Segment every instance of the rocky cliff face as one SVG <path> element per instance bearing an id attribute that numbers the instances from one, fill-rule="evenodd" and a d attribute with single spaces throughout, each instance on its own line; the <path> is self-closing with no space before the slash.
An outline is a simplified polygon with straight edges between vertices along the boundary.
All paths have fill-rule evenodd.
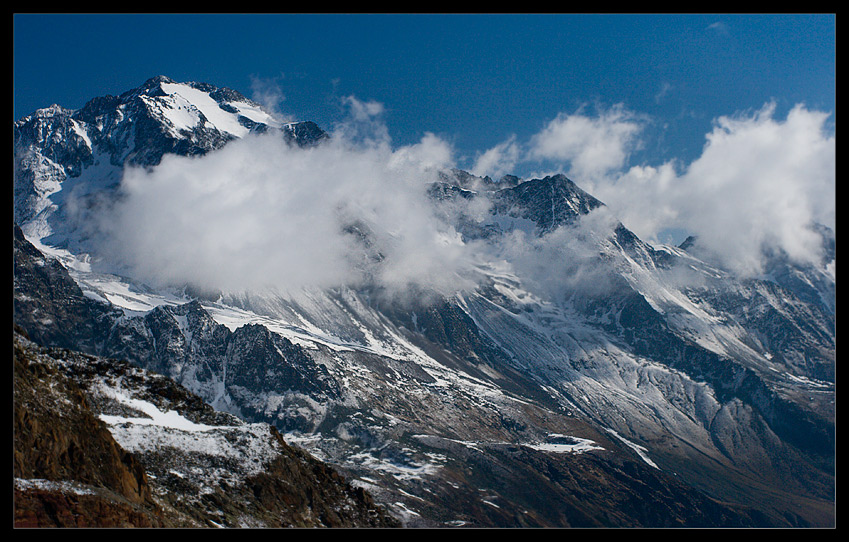
<path id="1" fill-rule="evenodd" d="M 40 526 L 75 527 L 112 526 L 165 526 L 171 524 L 153 499 L 146 474 L 135 456 L 124 451 L 114 440 L 105 425 L 96 418 L 82 389 L 62 372 L 58 363 L 16 332 L 14 336 L 14 431 L 15 526 L 31 527 Z"/>
<path id="2" fill-rule="evenodd" d="M 93 357 L 64 349 L 44 349 L 14 331 L 14 427 L 15 525 L 21 527 L 185 527 L 189 526 L 256 527 L 384 527 L 397 525 L 362 489 L 351 486 L 337 472 L 304 453 L 289 447 L 271 425 L 247 424 L 231 416 L 217 413 L 195 396 L 165 378 L 114 360 Z"/>
<path id="3" fill-rule="evenodd" d="M 122 313 L 85 296 L 80 288 L 60 262 L 53 258 L 46 257 L 25 239 L 21 230 L 15 225 L 13 233 L 14 277 L 13 281 L 15 322 L 24 327 L 32 339 L 40 343 L 92 352 L 97 352 L 115 320 Z"/>

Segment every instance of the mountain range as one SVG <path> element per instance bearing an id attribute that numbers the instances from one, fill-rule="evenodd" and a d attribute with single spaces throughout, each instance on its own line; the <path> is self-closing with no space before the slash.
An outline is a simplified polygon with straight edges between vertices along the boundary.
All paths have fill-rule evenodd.
<path id="1" fill-rule="evenodd" d="M 48 509 L 86 510 L 87 526 L 107 517 L 134 517 L 144 525 L 501 527 L 832 527 L 835 517 L 836 319 L 834 231 L 817 225 L 822 242 L 822 265 L 800 264 L 781 253 L 768 253 L 763 275 L 741 278 L 714 261 L 694 237 L 677 246 L 647 244 L 614 217 L 605 205 L 561 173 L 534 179 L 479 177 L 454 168 L 422 174 L 421 196 L 458 248 L 472 254 L 453 291 L 410 283 L 400 296 L 377 278 L 394 264 L 396 235 L 365 214 L 341 213 L 337 226 L 364 273 L 348 283 L 291 288 L 219 288 L 191 279 L 156 285 L 112 261 L 103 244 L 103 210 L 130 197 L 123 190 L 126 170 L 157 171 L 171 155 L 199 161 L 241 142 L 275 139 L 295 158 L 327 147 L 340 137 L 311 122 L 283 122 L 237 92 L 205 83 L 179 83 L 160 75 L 121 95 L 94 98 L 77 111 L 50 105 L 14 123 L 15 497 L 19 525 L 50 524 Z M 99 442 L 130 472 L 106 481 L 92 478 L 89 465 L 43 447 L 53 442 Z M 52 427 L 44 411 L 67 417 L 68 403 L 84 403 L 86 422 Z M 82 502 L 108 491 L 108 506 Z M 442 284 L 457 270 L 445 266 Z"/>

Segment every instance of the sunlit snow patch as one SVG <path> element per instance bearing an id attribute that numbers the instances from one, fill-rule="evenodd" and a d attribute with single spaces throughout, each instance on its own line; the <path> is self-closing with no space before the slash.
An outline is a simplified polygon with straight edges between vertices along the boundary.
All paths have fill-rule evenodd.
<path id="1" fill-rule="evenodd" d="M 270 435 L 268 425 L 263 423 L 243 423 L 234 418 L 234 425 L 214 426 L 192 422 L 175 411 L 162 411 L 152 403 L 132 397 L 125 391 L 101 385 L 98 392 L 137 412 L 139 416 L 118 416 L 101 414 L 100 419 L 106 422 L 115 441 L 125 450 L 135 453 L 159 453 L 169 448 L 177 449 L 183 454 L 199 454 L 237 461 L 243 476 L 260 473 L 270 461 L 280 453 L 280 446 Z M 202 487 L 207 487 L 224 472 L 220 469 L 210 469 L 207 473 L 195 467 L 192 472 Z M 188 473 L 180 472 L 183 477 Z"/>
<path id="2" fill-rule="evenodd" d="M 399 480 L 403 480 L 420 479 L 425 476 L 433 475 L 442 466 L 431 463 L 423 463 L 421 464 L 412 462 L 405 464 L 375 457 L 368 452 L 351 455 L 348 459 L 352 462 L 373 472 L 380 472 L 390 475 Z"/>
<path id="3" fill-rule="evenodd" d="M 609 428 L 605 428 L 606 431 L 624 443 L 625 445 L 634 450 L 643 461 L 656 469 L 660 470 L 660 468 L 648 457 L 646 448 L 629 441 L 620 435 L 615 431 Z"/>
<path id="4" fill-rule="evenodd" d="M 110 426 L 128 423 L 139 425 L 148 425 L 166 427 L 187 431 L 206 431 L 217 428 L 215 426 L 193 423 L 175 411 L 162 411 L 152 403 L 127 396 L 112 388 L 103 386 L 99 389 L 103 394 L 123 404 L 148 416 L 149 417 L 126 417 L 101 414 L 99 417 Z"/>
<path id="5" fill-rule="evenodd" d="M 568 435 L 556 434 L 550 434 L 547 439 L 551 442 L 522 444 L 525 446 L 536 450 L 557 453 L 569 453 L 578 454 L 587 452 L 593 450 L 603 450 L 604 448 L 598 445 L 593 440 Z"/>

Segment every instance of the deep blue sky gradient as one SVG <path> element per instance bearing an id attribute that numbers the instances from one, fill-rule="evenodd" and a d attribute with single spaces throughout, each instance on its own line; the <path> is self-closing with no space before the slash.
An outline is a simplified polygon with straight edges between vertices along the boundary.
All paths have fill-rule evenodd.
<path id="1" fill-rule="evenodd" d="M 397 145 L 415 143 L 427 131 L 449 140 L 462 156 L 471 157 L 515 134 L 520 141 L 529 138 L 560 113 L 573 113 L 582 105 L 609 107 L 618 103 L 650 118 L 651 142 L 635 160 L 656 163 L 672 158 L 692 161 L 699 153 L 714 118 L 760 107 L 775 100 L 779 118 L 800 101 L 811 109 L 835 112 L 835 15 L 727 15 L 453 14 L 253 15 L 143 14 L 87 15 L 14 14 L 14 120 L 53 103 L 76 109 L 95 96 L 118 94 L 162 73 L 178 81 L 202 81 L 232 88 L 250 97 L 254 79 L 278 85 L 285 96 L 279 108 L 299 120 L 312 120 L 327 128 L 341 117 L 340 97 L 350 95 L 384 104 L 390 134 Z"/>

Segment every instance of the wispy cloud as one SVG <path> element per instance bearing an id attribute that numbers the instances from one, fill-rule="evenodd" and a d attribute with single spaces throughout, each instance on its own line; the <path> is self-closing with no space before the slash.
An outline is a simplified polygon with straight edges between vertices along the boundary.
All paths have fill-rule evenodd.
<path id="1" fill-rule="evenodd" d="M 347 110 L 347 116 L 333 127 L 334 135 L 338 141 L 354 142 L 358 144 L 372 146 L 387 146 L 391 144 L 391 140 L 388 129 L 383 118 L 385 108 L 383 104 L 375 101 L 363 101 L 354 96 L 345 96 L 340 99 L 340 106 Z"/>
<path id="2" fill-rule="evenodd" d="M 481 176 L 489 176 L 497 180 L 505 174 L 514 174 L 516 166 L 522 158 L 523 150 L 517 142 L 515 134 L 505 141 L 481 153 L 479 153 L 471 170 L 473 174 Z"/>
<path id="3" fill-rule="evenodd" d="M 655 94 L 654 99 L 655 103 L 658 104 L 667 96 L 672 89 L 672 85 L 668 82 L 664 81 L 661 85 L 661 87 L 657 93 Z"/>
<path id="4" fill-rule="evenodd" d="M 619 104 L 607 109 L 601 110 L 598 115 L 592 116 L 579 111 L 573 114 L 560 114 L 546 125 L 544 129 L 531 138 L 528 156 L 533 159 L 550 160 L 568 166 L 570 175 L 583 180 L 597 179 L 624 166 L 630 153 L 640 146 L 639 135 L 643 128 L 643 118 Z"/>
<path id="5" fill-rule="evenodd" d="M 283 112 L 282 105 L 286 98 L 279 81 L 285 77 L 281 74 L 278 78 L 264 78 L 256 76 L 251 76 L 251 99 L 263 106 L 264 109 L 282 122 L 286 122 L 293 120 L 290 116 Z"/>
<path id="6" fill-rule="evenodd" d="M 728 26 L 724 22 L 718 21 L 714 22 L 707 26 L 707 29 L 715 32 L 722 35 L 728 35 L 729 33 Z"/>

